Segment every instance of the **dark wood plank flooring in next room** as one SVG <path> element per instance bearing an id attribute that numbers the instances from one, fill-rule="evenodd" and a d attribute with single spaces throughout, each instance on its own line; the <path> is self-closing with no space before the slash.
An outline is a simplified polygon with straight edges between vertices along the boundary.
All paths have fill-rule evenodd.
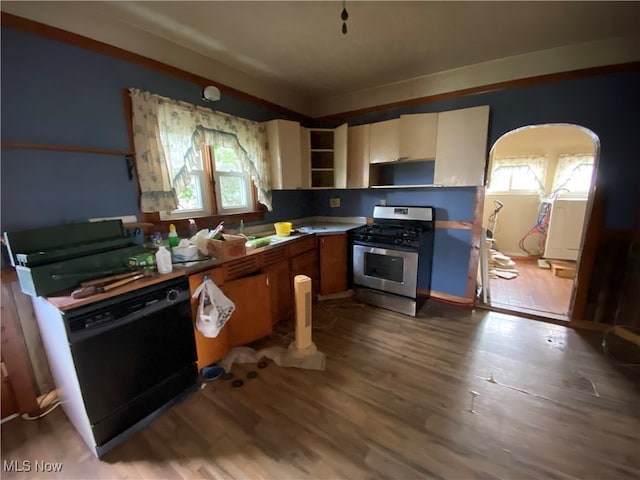
<path id="1" fill-rule="evenodd" d="M 59 408 L 36 423 L 18 418 L 2 425 L 2 461 L 62 462 L 62 471 L 56 474 L 2 472 L 2 478 L 127 479 L 167 478 L 330 479 L 390 478 L 485 479 L 640 479 L 640 380 L 633 369 L 624 368 L 602 352 L 599 335 L 571 330 L 561 326 L 479 309 L 471 310 L 430 301 L 414 318 L 344 300 L 314 308 L 314 341 L 327 358 L 325 372 L 278 367 L 271 362 L 250 381 L 245 374 L 256 365 L 233 365 L 235 377 L 245 378 L 244 387 L 234 388 L 223 380 L 208 383 L 99 460 L 92 456 Z M 279 332 L 259 345 L 285 344 L 293 338 L 290 325 L 278 325 Z"/>
<path id="2" fill-rule="evenodd" d="M 512 258 L 520 275 L 514 279 L 490 278 L 490 306 L 522 313 L 527 313 L 557 320 L 568 320 L 568 313 L 573 285 L 573 279 L 559 277 L 553 274 L 551 269 L 540 268 L 535 260 L 527 259 Z"/>

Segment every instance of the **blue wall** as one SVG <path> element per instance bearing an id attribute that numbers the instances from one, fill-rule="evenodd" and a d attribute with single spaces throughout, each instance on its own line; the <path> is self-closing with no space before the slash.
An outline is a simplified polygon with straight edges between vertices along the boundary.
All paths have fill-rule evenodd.
<path id="1" fill-rule="evenodd" d="M 316 215 L 329 216 L 372 216 L 374 206 L 384 200 L 389 205 L 434 206 L 436 220 L 443 220 L 473 222 L 476 188 L 472 187 L 442 188 L 427 188 L 377 189 L 345 190 L 313 190 L 313 210 Z M 434 243 L 434 255 L 431 284 L 433 290 L 459 296 L 465 297 L 470 256 L 471 230 L 436 229 Z M 341 207 L 330 208 L 329 198 L 340 198 Z"/>
<path id="2" fill-rule="evenodd" d="M 129 151 L 129 141 L 124 112 L 123 89 L 133 87 L 212 108 L 200 98 L 200 86 L 141 66 L 27 33 L 3 27 L 1 40 L 2 82 L 2 142 L 47 144 Z M 80 221 L 93 217 L 136 215 L 140 218 L 135 181 L 128 180 L 124 157 L 118 156 L 27 150 L 3 149 L 1 162 L 1 231 L 13 231 Z M 213 108 L 257 121 L 264 121 L 287 116 L 224 94 Z M 274 201 L 284 218 L 303 213 L 309 215 L 308 193 L 282 194 L 275 192 Z"/>
<path id="3" fill-rule="evenodd" d="M 2 68 L 2 141 L 78 146 L 122 150 L 130 149 L 123 104 L 123 89 L 134 87 L 192 103 L 212 107 L 200 100 L 200 86 L 141 66 L 26 33 L 3 27 L 1 40 Z M 637 184 L 640 174 L 637 115 L 640 110 L 640 73 L 620 73 L 475 95 L 434 103 L 370 113 L 347 119 L 350 125 L 379 121 L 406 113 L 434 112 L 483 105 L 491 106 L 489 141 L 490 146 L 502 135 L 515 128 L 532 124 L 566 122 L 584 126 L 598 135 L 602 144 L 597 184 L 605 192 L 605 227 L 613 229 L 631 229 L 634 210 L 639 202 Z M 90 217 L 139 215 L 135 181 L 128 181 L 124 158 L 117 156 L 26 150 L 3 149 L 1 161 L 1 230 L 11 231 L 85 220 Z M 317 215 L 370 216 L 374 205 L 384 198 L 390 204 L 433 205 L 439 220 L 472 221 L 476 188 L 427 188 L 416 189 L 273 191 L 274 211 L 266 215 L 265 222 Z M 470 250 L 470 230 L 437 230 L 432 289 L 455 295 L 465 296 Z M 257 121 L 288 117 L 243 100 L 224 95 L 212 108 Z M 343 200 L 341 208 L 329 208 L 329 198 L 337 196 Z M 425 172 L 405 172 L 401 174 L 432 176 L 432 166 L 425 165 Z"/>
<path id="4" fill-rule="evenodd" d="M 483 105 L 490 105 L 490 116 L 488 150 L 505 133 L 524 126 L 551 123 L 568 123 L 586 127 L 597 135 L 600 141 L 600 153 L 596 183 L 597 189 L 603 192 L 605 204 L 604 227 L 608 229 L 632 229 L 640 207 L 640 132 L 637 119 L 640 106 L 640 71 L 632 73 L 620 73 L 473 95 L 439 102 L 364 114 L 346 119 L 350 126 L 397 118 L 400 114 L 437 112 Z M 358 190 L 344 193 L 339 191 L 320 191 L 314 193 L 314 210 L 323 215 L 371 215 L 373 205 L 380 199 L 386 199 L 388 204 L 433 205 L 436 209 L 438 220 L 472 221 L 476 189 L 436 189 Z M 432 285 L 434 290 L 465 297 L 471 244 L 471 232 L 467 230 L 437 229 L 435 240 Z M 329 197 L 341 197 L 345 205 L 337 209 L 329 209 Z M 432 174 L 430 165 L 426 165 L 423 174 L 427 177 Z M 415 172 L 407 172 L 420 178 L 422 184 L 422 175 Z M 335 127 L 343 121 L 326 126 Z"/>
<path id="5" fill-rule="evenodd" d="M 605 229 L 632 229 L 636 209 L 640 202 L 639 190 L 637 185 L 640 178 L 640 137 L 637 118 L 640 108 L 640 66 L 636 72 L 612 74 L 480 94 L 427 104 L 398 108 L 382 112 L 373 112 L 346 119 L 350 126 L 395 118 L 402 114 L 436 112 L 485 105 L 490 105 L 489 148 L 503 135 L 517 128 L 530 125 L 552 123 L 567 123 L 583 126 L 595 133 L 599 138 L 601 147 L 598 170 L 597 185 L 605 194 Z M 344 121 L 328 126 L 336 126 Z"/>

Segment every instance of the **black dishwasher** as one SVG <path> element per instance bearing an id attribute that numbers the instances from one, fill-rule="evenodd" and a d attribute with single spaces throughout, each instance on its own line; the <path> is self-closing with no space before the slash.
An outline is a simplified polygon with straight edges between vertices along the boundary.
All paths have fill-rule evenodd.
<path id="1" fill-rule="evenodd" d="M 186 278 L 181 277 L 139 289 L 129 293 L 69 311 L 63 317 L 83 402 L 99 455 L 108 443 L 176 397 L 196 384 L 197 375 L 195 342 L 191 317 L 189 284 Z"/>

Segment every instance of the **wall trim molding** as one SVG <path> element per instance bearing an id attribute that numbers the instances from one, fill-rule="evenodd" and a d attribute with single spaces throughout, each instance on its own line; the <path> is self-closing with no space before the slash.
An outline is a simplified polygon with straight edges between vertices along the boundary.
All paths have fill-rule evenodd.
<path id="1" fill-rule="evenodd" d="M 526 87 L 603 75 L 618 73 L 640 72 L 640 62 L 629 62 L 626 63 L 586 68 L 562 72 L 553 73 L 499 82 L 425 96 L 358 109 L 320 117 L 315 117 L 313 121 L 332 123 L 356 116 L 392 109 L 432 103 L 468 96 L 504 90 Z"/>
<path id="2" fill-rule="evenodd" d="M 301 122 L 307 122 L 315 125 L 334 122 L 348 118 L 378 111 L 443 101 L 477 94 L 543 84 L 607 74 L 627 72 L 640 72 L 640 62 L 634 62 L 586 68 L 499 82 L 389 103 L 314 118 L 244 92 L 210 79 L 200 76 L 129 51 L 58 28 L 1 11 L 1 25 L 23 31 L 140 65 L 202 86 L 215 85 L 224 93 L 294 118 Z"/>
<path id="3" fill-rule="evenodd" d="M 444 229 L 470 230 L 474 227 L 474 222 L 462 221 L 439 220 L 435 220 L 435 228 Z"/>

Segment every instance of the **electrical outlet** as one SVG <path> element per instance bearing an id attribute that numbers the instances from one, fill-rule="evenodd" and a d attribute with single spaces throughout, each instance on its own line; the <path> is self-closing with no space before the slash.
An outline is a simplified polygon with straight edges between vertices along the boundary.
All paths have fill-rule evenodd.
<path id="1" fill-rule="evenodd" d="M 340 198 L 330 198 L 330 206 L 331 208 L 335 208 L 340 207 Z"/>

